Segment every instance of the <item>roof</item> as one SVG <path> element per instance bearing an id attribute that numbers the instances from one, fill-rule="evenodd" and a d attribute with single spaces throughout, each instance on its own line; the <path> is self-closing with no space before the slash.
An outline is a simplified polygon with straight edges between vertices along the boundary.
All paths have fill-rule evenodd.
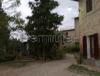
<path id="1" fill-rule="evenodd" d="M 72 31 L 76 29 L 66 29 L 68 30 L 63 30 L 63 32 L 66 31 Z"/>
<path id="2" fill-rule="evenodd" d="M 79 17 L 75 17 L 74 19 L 79 19 Z"/>
<path id="3" fill-rule="evenodd" d="M 75 1 L 80 1 L 78 0 L 72 0 Z"/>

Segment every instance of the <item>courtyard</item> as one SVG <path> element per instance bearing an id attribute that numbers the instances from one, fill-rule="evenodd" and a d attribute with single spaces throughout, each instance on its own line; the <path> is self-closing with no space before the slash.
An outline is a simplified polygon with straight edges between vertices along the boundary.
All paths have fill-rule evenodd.
<path id="1" fill-rule="evenodd" d="M 14 68 L 3 66 L 0 67 L 0 76 L 89 76 L 85 74 L 79 74 L 75 72 L 69 71 L 68 68 L 69 66 L 76 63 L 75 59 L 74 61 L 74 56 L 72 55 L 67 55 L 63 60 L 49 61 L 45 62 L 41 61 L 38 61 L 32 62 L 27 65 L 23 67 L 18 68 Z"/>

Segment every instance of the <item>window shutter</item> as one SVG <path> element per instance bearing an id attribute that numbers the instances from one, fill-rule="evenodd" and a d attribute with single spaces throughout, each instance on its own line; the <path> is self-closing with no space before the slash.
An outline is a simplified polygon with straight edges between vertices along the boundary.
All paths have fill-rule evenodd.
<path id="1" fill-rule="evenodd" d="M 88 0 L 86 2 L 86 12 L 89 12 L 89 6 L 87 5 L 89 5 L 88 1 L 89 2 Z"/>
<path id="2" fill-rule="evenodd" d="M 92 0 L 87 0 L 86 3 L 86 12 L 88 12 L 92 11 Z"/>
<path id="3" fill-rule="evenodd" d="M 83 58 L 86 59 L 87 59 L 87 39 L 85 35 L 83 38 Z"/>
<path id="4" fill-rule="evenodd" d="M 93 10 L 92 9 L 92 0 L 89 0 L 89 11 Z"/>
<path id="5" fill-rule="evenodd" d="M 98 38 L 98 34 L 94 34 L 94 57 L 95 59 L 99 59 L 99 45 Z"/>

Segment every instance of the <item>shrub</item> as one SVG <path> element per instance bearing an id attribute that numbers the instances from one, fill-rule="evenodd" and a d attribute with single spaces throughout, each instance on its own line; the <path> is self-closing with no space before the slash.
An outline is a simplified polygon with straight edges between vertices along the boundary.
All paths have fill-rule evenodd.
<path id="1" fill-rule="evenodd" d="M 18 59 L 22 59 L 22 54 L 18 53 L 16 55 L 17 60 Z"/>
<path id="2" fill-rule="evenodd" d="M 2 57 L 0 55 L 0 64 L 2 61 Z"/>
<path id="3" fill-rule="evenodd" d="M 2 62 L 6 61 L 6 58 L 4 56 L 4 52 L 0 52 L 0 62 Z"/>
<path id="4" fill-rule="evenodd" d="M 74 56 L 75 60 L 81 62 L 82 60 L 82 56 L 81 52 L 77 52 L 79 53 L 75 53 Z"/>
<path id="5" fill-rule="evenodd" d="M 71 46 L 69 46 L 67 47 L 65 51 L 69 53 L 76 53 L 80 52 L 79 44 Z"/>
<path id="6" fill-rule="evenodd" d="M 12 61 L 15 60 L 16 56 L 15 54 L 5 54 L 4 56 L 8 61 Z"/>
<path id="7" fill-rule="evenodd" d="M 57 44 L 52 44 L 50 45 L 49 43 L 47 46 L 46 44 L 45 51 L 45 60 L 55 60 L 60 59 L 64 57 L 64 52 L 59 50 L 58 51 L 58 47 Z M 33 49 L 32 55 L 33 53 L 32 58 L 38 60 L 44 59 L 43 58 L 43 52 L 40 48 L 39 50 L 35 49 L 34 51 Z M 51 49 L 51 47 L 52 47 L 52 48 Z"/>

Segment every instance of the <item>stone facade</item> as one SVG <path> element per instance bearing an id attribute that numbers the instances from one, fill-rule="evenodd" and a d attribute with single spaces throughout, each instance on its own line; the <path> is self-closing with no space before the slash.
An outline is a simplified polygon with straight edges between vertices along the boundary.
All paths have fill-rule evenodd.
<path id="1" fill-rule="evenodd" d="M 68 43 L 67 43 L 62 44 L 61 42 L 60 47 L 61 50 L 62 48 L 74 45 L 76 44 L 74 43 L 79 41 L 79 18 L 77 18 L 79 17 L 75 18 L 75 28 L 73 29 L 66 30 L 62 31 L 65 36 L 66 36 L 66 34 L 71 37 L 72 42 Z M 76 40 L 76 41 L 75 42 L 75 40 Z"/>
<path id="2" fill-rule="evenodd" d="M 69 36 L 72 38 L 70 39 L 75 38 L 75 29 L 69 29 L 71 30 L 66 30 L 62 31 L 64 36 L 64 37 Z M 66 42 L 62 43 L 61 41 L 59 49 L 60 47 L 61 50 L 66 47 L 74 45 L 76 43 L 72 42 L 68 43 Z"/>
<path id="3" fill-rule="evenodd" d="M 95 34 L 96 32 L 98 35 L 99 48 L 99 52 L 100 50 L 100 0 L 92 0 L 92 11 L 88 12 L 86 12 L 86 1 L 88 0 L 79 0 L 80 9 L 78 10 L 80 11 L 79 16 L 79 35 L 80 49 L 83 54 L 83 36 L 90 36 Z M 95 60 L 95 58 L 93 58 L 92 61 L 94 61 L 93 65 L 94 63 L 93 67 L 94 66 L 100 67 L 100 65 L 97 64 L 100 64 L 100 60 Z M 87 64 L 91 64 L 92 63 L 88 61 L 88 58 L 87 60 L 83 60 L 83 63 Z M 87 48 L 89 46 L 87 43 Z M 88 62 L 90 63 L 85 63 Z M 99 53 L 100 56 L 100 52 Z"/>

